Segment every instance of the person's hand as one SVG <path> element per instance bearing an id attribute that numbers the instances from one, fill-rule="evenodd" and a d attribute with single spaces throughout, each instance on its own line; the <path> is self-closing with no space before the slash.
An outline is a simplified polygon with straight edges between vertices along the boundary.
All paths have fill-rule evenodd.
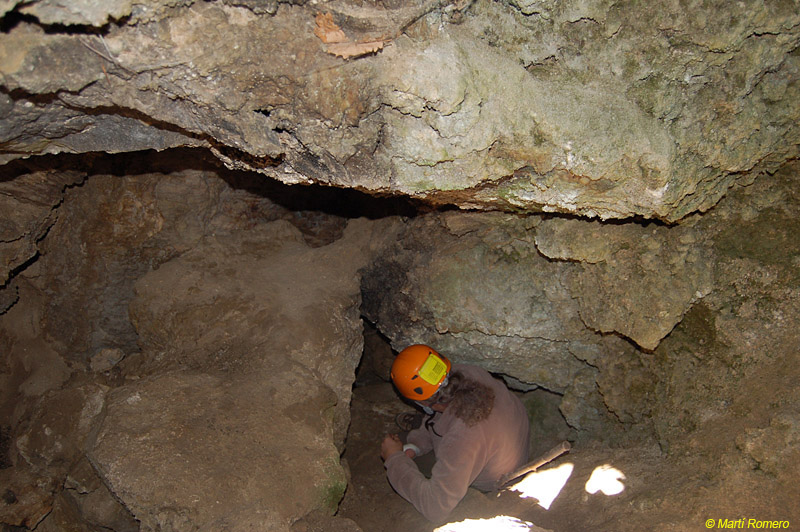
<path id="1" fill-rule="evenodd" d="M 387 434 L 383 440 L 381 446 L 381 456 L 384 461 L 388 459 L 391 456 L 403 450 L 403 446 L 400 440 L 398 435 L 394 434 Z"/>

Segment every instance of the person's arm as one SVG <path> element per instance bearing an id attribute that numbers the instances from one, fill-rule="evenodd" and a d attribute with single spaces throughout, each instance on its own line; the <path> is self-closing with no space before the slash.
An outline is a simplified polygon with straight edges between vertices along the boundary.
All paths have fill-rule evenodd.
<path id="1" fill-rule="evenodd" d="M 414 462 L 403 453 L 396 453 L 385 462 L 388 479 L 395 490 L 429 520 L 435 522 L 443 522 L 465 495 L 469 486 L 482 470 L 481 455 L 484 441 L 476 441 L 461 431 L 452 431 L 447 434 L 437 450 L 437 461 L 433 468 L 430 480 L 426 479 Z"/>
<path id="2" fill-rule="evenodd" d="M 419 428 L 410 431 L 407 436 L 406 441 L 416 446 L 421 451 L 416 455 L 424 455 L 433 450 L 433 443 L 432 436 L 426 427 L 424 422 Z"/>

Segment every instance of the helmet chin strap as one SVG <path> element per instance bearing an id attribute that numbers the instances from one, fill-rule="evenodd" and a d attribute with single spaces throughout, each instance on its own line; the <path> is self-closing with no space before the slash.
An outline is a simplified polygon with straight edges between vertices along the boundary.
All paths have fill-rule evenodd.
<path id="1" fill-rule="evenodd" d="M 433 415 L 434 411 L 431 407 L 427 406 L 422 403 L 418 401 L 414 402 L 428 415 Z"/>

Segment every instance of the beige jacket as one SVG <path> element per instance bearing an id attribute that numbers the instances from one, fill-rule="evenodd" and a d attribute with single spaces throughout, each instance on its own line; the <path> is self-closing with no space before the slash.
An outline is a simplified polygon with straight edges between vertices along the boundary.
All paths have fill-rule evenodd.
<path id="1" fill-rule="evenodd" d="M 432 424 L 425 424 L 409 433 L 408 442 L 416 445 L 423 454 L 433 450 L 436 460 L 429 480 L 422 474 L 413 460 L 402 452 L 395 453 L 385 461 L 388 479 L 395 490 L 404 498 L 410 502 L 428 519 L 434 522 L 443 521 L 464 496 L 469 486 L 486 491 L 491 491 L 500 477 L 525 464 L 528 459 L 529 437 L 529 421 L 523 403 L 499 380 L 494 378 L 485 370 L 476 366 L 454 365 L 452 369 L 461 371 L 466 377 L 480 382 L 492 388 L 495 393 L 494 405 L 489 417 L 471 427 L 447 412 L 435 414 Z"/>

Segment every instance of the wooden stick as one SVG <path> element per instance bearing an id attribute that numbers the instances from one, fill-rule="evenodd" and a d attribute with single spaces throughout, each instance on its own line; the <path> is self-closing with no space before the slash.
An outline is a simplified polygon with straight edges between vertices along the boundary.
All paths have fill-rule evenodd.
<path id="1" fill-rule="evenodd" d="M 521 468 L 501 477 L 497 484 L 497 490 L 502 490 L 511 481 L 527 473 L 535 471 L 544 464 L 548 463 L 571 449 L 571 445 L 568 441 L 564 441 L 545 453 L 537 459 L 527 464 Z"/>

